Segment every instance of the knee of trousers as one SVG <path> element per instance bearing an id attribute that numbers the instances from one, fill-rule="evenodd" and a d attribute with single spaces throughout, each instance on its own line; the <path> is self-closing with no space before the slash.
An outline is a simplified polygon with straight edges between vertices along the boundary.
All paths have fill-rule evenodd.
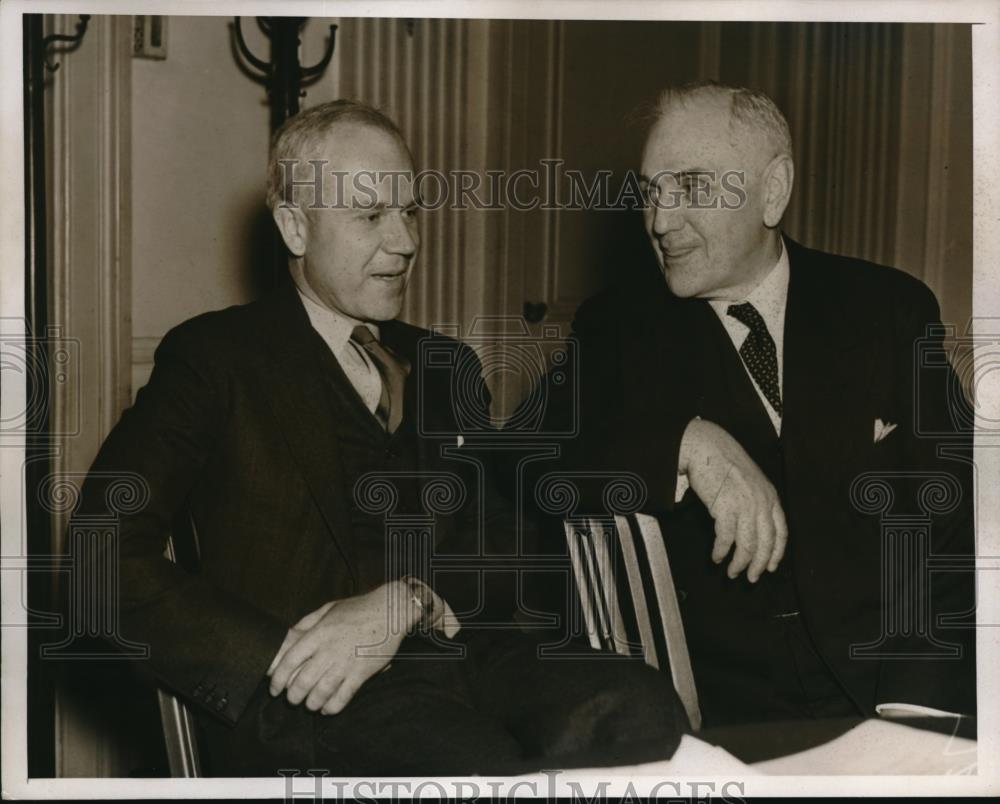
<path id="1" fill-rule="evenodd" d="M 690 731 L 690 725 L 682 704 L 674 688 L 670 675 L 637 661 L 622 661 L 616 672 L 606 672 L 603 686 L 598 697 L 604 713 L 603 719 L 623 740 L 635 735 L 653 736 L 660 733 L 666 735 Z"/>
<path id="2" fill-rule="evenodd" d="M 673 688 L 670 676 L 637 662 L 624 660 L 605 664 L 591 676 L 586 691 L 563 720 L 557 734 L 549 735 L 553 744 L 585 746 L 676 740 L 678 735 L 690 731 L 690 725 L 678 696 Z"/>

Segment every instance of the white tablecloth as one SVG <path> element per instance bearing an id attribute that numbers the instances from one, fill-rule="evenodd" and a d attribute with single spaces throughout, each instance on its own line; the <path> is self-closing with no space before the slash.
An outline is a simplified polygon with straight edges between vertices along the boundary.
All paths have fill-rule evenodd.
<path id="1" fill-rule="evenodd" d="M 768 775 L 950 775 L 975 773 L 977 765 L 977 745 L 976 741 L 914 728 L 896 723 L 873 719 L 867 720 L 830 742 L 799 753 L 757 763 L 752 767 Z"/>

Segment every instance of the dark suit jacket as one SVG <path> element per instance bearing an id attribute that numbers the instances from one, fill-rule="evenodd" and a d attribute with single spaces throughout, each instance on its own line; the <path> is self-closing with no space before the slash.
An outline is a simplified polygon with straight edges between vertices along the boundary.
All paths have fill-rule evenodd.
<path id="1" fill-rule="evenodd" d="M 357 506 L 352 493 L 360 467 L 344 456 L 370 454 L 374 443 L 385 452 L 379 468 L 452 472 L 463 478 L 467 503 L 455 514 L 438 517 L 434 534 L 437 550 L 474 557 L 479 549 L 479 479 L 474 462 L 441 458 L 442 445 L 455 445 L 455 437 L 419 437 L 417 424 L 434 433 L 454 432 L 456 404 L 489 404 L 484 386 L 455 401 L 451 379 L 455 364 L 479 362 L 471 350 L 451 339 L 434 336 L 435 349 L 449 354 L 444 370 L 420 367 L 417 343 L 429 333 L 396 320 L 381 325 L 382 341 L 414 365 L 406 386 L 404 424 L 389 438 L 365 407 L 321 337 L 312 328 L 291 282 L 261 301 L 199 316 L 169 331 L 157 350 L 153 375 L 102 446 L 84 490 L 80 514 L 107 513 L 106 473 L 132 472 L 146 479 L 150 501 L 140 510 L 120 515 L 118 527 L 122 636 L 150 645 L 147 669 L 158 681 L 231 724 L 237 722 L 293 622 L 329 600 L 366 592 L 378 582 L 359 570 L 364 546 L 355 539 Z M 200 542 L 200 572 L 191 574 L 163 559 L 165 541 L 178 511 L 188 507 Z M 480 590 L 458 571 L 431 582 L 460 617 L 478 606 Z M 418 444 L 418 466 L 394 464 L 397 436 L 407 435 Z M 487 504 L 487 534 L 513 532 L 508 519 Z"/>
<path id="2" fill-rule="evenodd" d="M 558 399 L 559 389 L 551 389 L 549 406 L 555 417 L 579 403 L 582 435 L 566 447 L 566 464 L 573 468 L 638 472 L 648 487 L 647 509 L 660 514 L 677 585 L 697 683 L 705 691 L 737 689 L 747 674 L 758 673 L 762 690 L 772 669 L 767 647 L 756 643 L 775 579 L 767 575 L 756 585 L 725 577 L 725 566 L 710 562 L 714 523 L 692 491 L 677 505 L 674 501 L 679 444 L 687 423 L 696 415 L 718 423 L 738 440 L 778 488 L 789 526 L 790 547 L 784 563 L 797 591 L 803 620 L 820 654 L 864 713 L 879 703 L 908 702 L 964 712 L 974 709 L 974 663 L 972 629 L 932 628 L 940 640 L 960 646 L 961 658 L 908 660 L 851 657 L 851 646 L 880 641 L 889 604 L 884 596 L 881 521 L 878 513 L 879 487 L 851 488 L 866 473 L 895 473 L 887 482 L 896 496 L 884 514 L 920 516 L 929 503 L 932 553 L 971 556 L 973 535 L 968 409 L 941 348 L 941 334 L 927 342 L 920 363 L 914 347 L 940 315 L 933 294 L 920 282 L 894 269 L 811 250 L 785 239 L 791 265 L 784 338 L 783 419 L 780 441 L 717 315 L 705 301 L 673 298 L 660 276 L 608 291 L 582 305 L 573 326 L 581 360 L 577 399 Z M 968 624 L 973 604 L 973 575 L 969 571 L 933 573 L 932 615 L 965 611 Z M 940 472 L 955 505 L 935 505 L 919 486 Z M 898 425 L 880 444 L 873 441 L 875 419 Z M 941 459 L 936 449 L 950 443 L 964 459 Z M 906 640 L 898 633 L 884 643 L 898 654 Z M 926 639 L 908 640 L 923 657 L 929 649 Z M 927 431 L 946 435 L 921 437 Z"/>

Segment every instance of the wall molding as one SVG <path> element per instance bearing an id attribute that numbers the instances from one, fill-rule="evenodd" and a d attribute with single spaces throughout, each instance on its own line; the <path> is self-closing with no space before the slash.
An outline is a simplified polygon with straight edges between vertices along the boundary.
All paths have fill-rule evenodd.
<path id="1" fill-rule="evenodd" d="M 163 336 L 134 336 L 131 341 L 131 366 L 135 368 L 153 364 L 154 353 L 159 344 Z"/>
<path id="2" fill-rule="evenodd" d="M 131 378 L 131 16 L 94 16 L 79 48 L 59 55 L 60 68 L 46 90 L 47 162 L 46 172 L 48 247 L 50 278 L 50 323 L 74 344 L 78 361 L 71 381 L 56 386 L 53 398 L 53 432 L 58 434 L 52 472 L 85 474 L 101 443 L 129 401 Z M 58 687 L 56 691 L 56 774 L 61 777 L 102 777 L 128 775 L 128 741 L 91 719 L 86 704 Z M 67 514 L 53 515 L 52 552 L 66 553 Z M 46 19 L 47 33 L 72 31 L 77 15 L 53 15 Z"/>
<path id="3" fill-rule="evenodd" d="M 471 26 L 480 22 L 461 19 L 343 19 L 337 45 L 342 57 L 340 83 L 342 94 L 379 106 L 398 123 L 413 154 L 418 169 L 470 169 L 468 143 L 482 134 L 470 130 L 470 98 L 485 90 L 485 86 L 469 86 L 470 74 L 485 82 L 482 69 L 469 71 L 474 58 L 467 45 Z M 464 267 L 471 216 L 447 206 L 422 212 L 422 243 L 416 271 L 411 277 L 401 317 L 418 325 L 451 324 L 464 329 L 467 276 Z M 438 191 L 429 181 L 425 190 Z"/>

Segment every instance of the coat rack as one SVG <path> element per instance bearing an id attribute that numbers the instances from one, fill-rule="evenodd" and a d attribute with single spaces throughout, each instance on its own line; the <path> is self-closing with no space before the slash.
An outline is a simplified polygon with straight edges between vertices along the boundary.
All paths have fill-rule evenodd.
<path id="1" fill-rule="evenodd" d="M 240 17 L 236 17 L 232 28 L 236 49 L 247 65 L 241 64 L 241 68 L 254 80 L 265 85 L 270 99 L 272 133 L 278 129 L 284 121 L 299 111 L 299 98 L 305 95 L 303 88 L 315 82 L 322 74 L 330 62 L 334 52 L 337 25 L 330 25 L 330 34 L 324 55 L 315 65 L 304 67 L 299 62 L 300 30 L 307 19 L 299 17 L 256 17 L 257 24 L 270 42 L 271 60 L 265 61 L 252 54 L 243 36 Z"/>

